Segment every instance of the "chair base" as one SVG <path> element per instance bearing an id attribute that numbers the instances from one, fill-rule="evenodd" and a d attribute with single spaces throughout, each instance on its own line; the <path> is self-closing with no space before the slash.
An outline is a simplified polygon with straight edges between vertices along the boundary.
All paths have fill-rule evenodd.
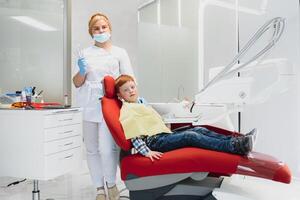
<path id="1" fill-rule="evenodd" d="M 224 178 L 216 177 L 208 177 L 200 181 L 196 181 L 190 178 L 184 180 L 177 183 L 157 188 L 144 190 L 140 190 L 130 191 L 130 199 L 133 200 L 217 200 L 212 194 L 212 192 L 215 188 L 219 188 Z"/>
<path id="2" fill-rule="evenodd" d="M 195 196 L 189 195 L 190 196 L 184 195 L 170 196 L 166 196 L 155 198 L 145 198 L 143 195 L 143 199 L 146 200 L 217 200 L 212 194 L 211 192 L 210 194 L 203 197 L 199 196 Z M 139 198 L 134 196 L 136 195 L 130 193 L 130 199 L 132 200 L 136 200 Z"/>

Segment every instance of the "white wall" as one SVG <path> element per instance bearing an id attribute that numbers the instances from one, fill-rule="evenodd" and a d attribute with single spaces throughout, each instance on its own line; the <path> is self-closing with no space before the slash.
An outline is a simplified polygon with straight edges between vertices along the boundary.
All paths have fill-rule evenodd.
<path id="1" fill-rule="evenodd" d="M 187 3 L 183 1 L 165 0 L 160 1 L 155 1 L 142 9 L 141 8 L 139 14 L 138 37 L 138 60 L 139 68 L 138 70 L 140 79 L 139 86 L 141 95 L 151 102 L 167 102 L 172 101 L 176 98 L 181 100 L 185 97 L 192 97 L 197 92 L 198 80 L 198 9 L 198 0 L 191 0 Z"/>
<path id="2" fill-rule="evenodd" d="M 237 0 L 208 1 L 206 0 L 160 0 L 152 3 L 140 10 L 140 19 L 138 28 L 138 37 L 139 75 L 142 81 L 139 82 L 139 87 L 142 95 L 150 101 L 170 102 L 177 97 L 180 101 L 184 96 L 193 99 L 203 85 L 203 82 L 208 82 L 208 74 L 209 68 L 228 64 L 237 52 L 237 39 L 236 12 L 235 8 Z M 155 76 L 155 81 L 152 80 Z"/>
<path id="3" fill-rule="evenodd" d="M 78 70 L 75 61 L 74 53 L 79 44 L 83 48 L 93 44 L 93 42 L 88 32 L 88 22 L 91 15 L 97 12 L 101 12 L 105 14 L 110 18 L 112 25 L 112 40 L 114 45 L 119 46 L 126 49 L 128 53 L 132 63 L 133 68 L 136 74 L 137 62 L 137 12 L 138 0 L 123 1 L 121 0 L 92 0 L 88 1 L 78 0 L 72 0 L 72 51 L 73 55 L 72 61 L 72 65 L 73 75 Z M 73 89 L 74 92 L 74 86 Z"/>

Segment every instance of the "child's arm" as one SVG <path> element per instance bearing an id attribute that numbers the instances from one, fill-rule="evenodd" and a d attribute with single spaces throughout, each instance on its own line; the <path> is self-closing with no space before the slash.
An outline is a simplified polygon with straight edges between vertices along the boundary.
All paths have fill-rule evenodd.
<path id="1" fill-rule="evenodd" d="M 131 141 L 134 148 L 141 154 L 145 156 L 151 151 L 147 146 L 145 142 L 140 138 L 138 137 L 134 137 L 136 138 L 132 138 Z"/>
<path id="2" fill-rule="evenodd" d="M 141 138 L 137 137 L 136 138 L 132 138 L 131 141 L 135 149 L 141 154 L 146 157 L 150 158 L 150 159 L 153 163 L 154 159 L 160 160 L 159 159 L 162 157 L 163 153 L 154 151 L 152 151 L 148 148 L 146 144 Z"/>

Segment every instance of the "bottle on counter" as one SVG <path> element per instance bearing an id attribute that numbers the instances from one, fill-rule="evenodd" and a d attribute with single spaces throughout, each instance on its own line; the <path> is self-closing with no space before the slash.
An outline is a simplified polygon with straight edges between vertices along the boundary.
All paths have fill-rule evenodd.
<path id="1" fill-rule="evenodd" d="M 64 97 L 64 106 L 66 107 L 70 107 L 69 101 L 68 94 L 65 94 Z"/>
<path id="2" fill-rule="evenodd" d="M 20 98 L 21 102 L 26 102 L 26 94 L 24 90 L 22 90 L 21 93 L 21 100 Z"/>

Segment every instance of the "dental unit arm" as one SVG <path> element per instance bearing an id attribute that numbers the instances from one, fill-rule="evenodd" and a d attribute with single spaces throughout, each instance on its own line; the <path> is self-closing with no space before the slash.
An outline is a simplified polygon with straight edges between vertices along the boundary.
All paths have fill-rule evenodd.
<path id="1" fill-rule="evenodd" d="M 189 108 L 183 103 L 150 103 L 150 105 L 160 113 L 166 123 L 179 123 L 192 122 L 193 125 L 203 125 L 208 124 L 231 130 L 235 130 L 229 117 L 230 113 L 241 111 L 245 105 L 262 103 L 266 101 L 275 94 L 280 94 L 288 89 L 288 85 L 293 74 L 292 64 L 285 59 L 269 59 L 261 62 L 261 58 L 274 47 L 282 35 L 285 25 L 285 20 L 279 16 L 266 22 L 254 35 L 234 58 L 226 67 L 215 67 L 210 70 L 210 77 L 213 77 L 201 90 L 198 94 L 195 95 L 195 100 Z M 271 28 L 273 28 L 272 37 L 264 47 L 260 51 L 247 61 L 242 63 L 238 63 L 246 54 L 255 43 Z M 240 77 L 236 76 L 239 71 Z M 266 77 L 266 72 L 269 75 Z"/>
<path id="2" fill-rule="evenodd" d="M 259 58 L 271 49 L 277 43 L 281 36 L 285 27 L 285 21 L 284 19 L 280 17 L 276 17 L 265 23 L 254 35 L 228 65 L 218 74 L 209 82 L 201 89 L 200 93 L 204 92 L 204 91 L 219 80 L 234 73 L 239 71 L 243 68 Z M 273 25 L 274 31 L 272 37 L 269 43 L 259 52 L 245 63 L 233 68 L 235 65 L 246 53 L 266 31 L 270 29 Z"/>
<path id="3" fill-rule="evenodd" d="M 281 84 L 286 86 L 286 75 L 291 75 L 291 66 L 286 59 L 275 59 L 259 62 L 258 59 L 261 58 L 274 47 L 281 37 L 285 27 L 285 20 L 280 17 L 276 17 L 265 23 L 254 35 L 229 64 L 226 66 L 209 81 L 195 97 L 195 103 L 225 103 L 229 104 L 242 105 L 246 103 L 252 104 L 260 102 L 256 100 L 260 99 L 261 103 L 263 98 L 265 100 L 273 93 L 278 93 L 278 86 Z M 257 72 L 265 70 L 265 69 L 274 71 L 276 76 L 274 81 L 268 85 L 264 85 L 267 89 L 256 94 L 252 87 L 256 80 L 255 77 L 249 75 L 256 75 L 254 72 L 251 74 L 251 70 Z M 261 36 L 273 26 L 274 29 L 272 37 L 267 45 L 255 55 L 246 62 L 237 64 L 243 56 L 245 56 L 247 51 L 253 46 Z M 240 77 L 229 78 L 237 74 L 237 72 L 242 73 Z M 248 76 L 243 76 L 243 72 L 247 72 Z M 216 71 L 214 68 L 210 72 Z M 274 67 L 278 69 L 271 69 Z"/>
<path id="4" fill-rule="evenodd" d="M 206 90 L 196 95 L 195 98 L 196 105 L 207 104 L 225 104 L 232 107 L 239 107 L 241 109 L 247 105 L 260 104 L 265 102 L 272 97 L 276 95 L 280 95 L 288 90 L 294 74 L 293 69 L 293 65 L 289 63 L 287 59 L 280 58 L 278 59 L 269 59 L 262 62 L 258 64 L 256 63 L 250 64 L 244 68 L 240 72 L 240 76 L 227 79 L 221 80 L 213 84 Z M 210 74 L 214 74 L 214 72 L 219 70 L 217 67 L 210 70 Z"/>

